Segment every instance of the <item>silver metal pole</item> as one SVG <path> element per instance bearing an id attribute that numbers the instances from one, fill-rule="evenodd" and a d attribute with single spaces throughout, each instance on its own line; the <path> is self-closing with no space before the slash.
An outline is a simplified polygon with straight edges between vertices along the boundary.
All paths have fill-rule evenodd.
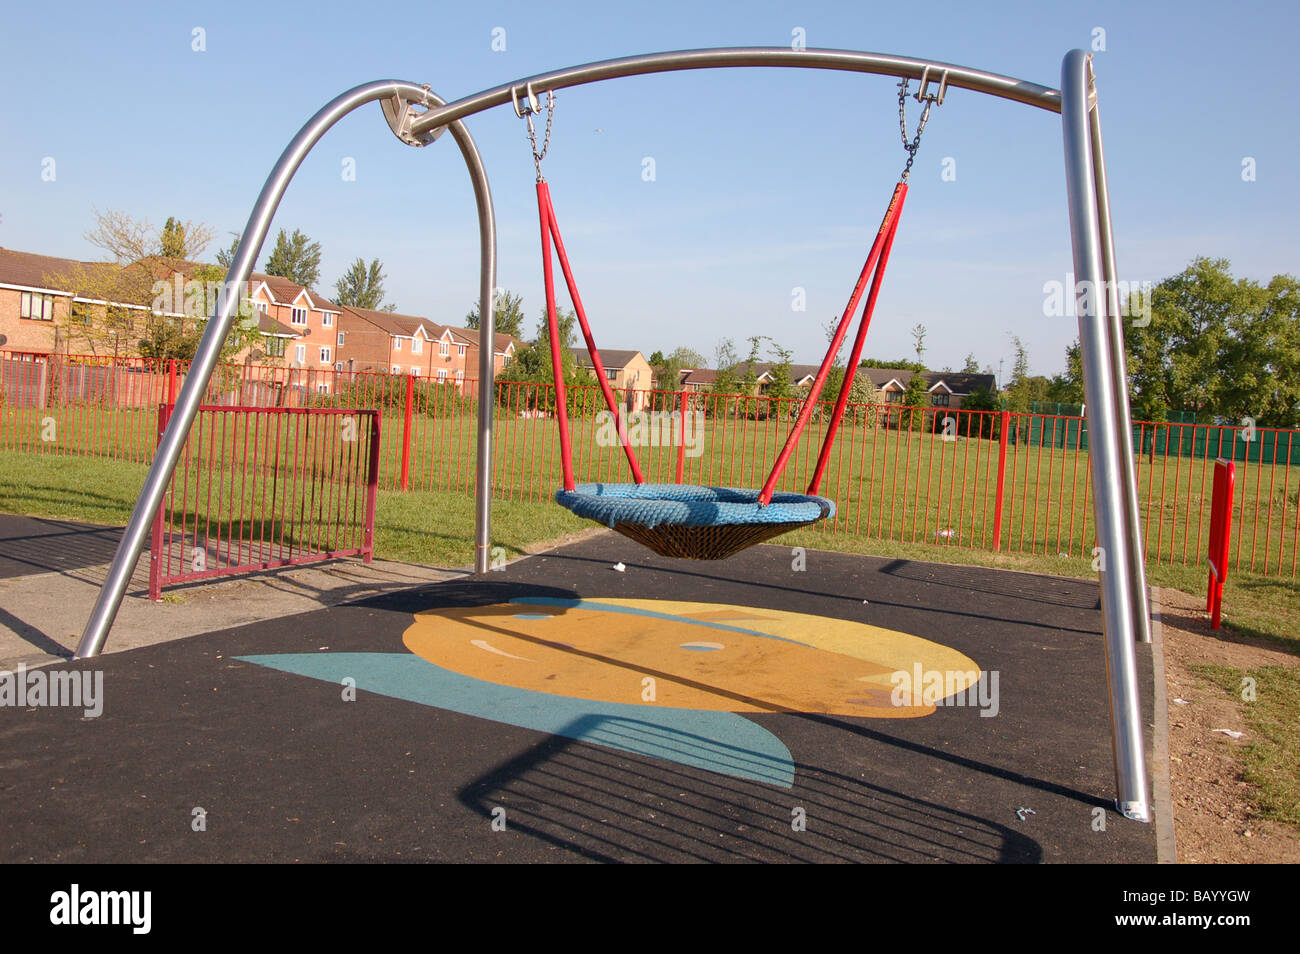
<path id="1" fill-rule="evenodd" d="M 1119 810 L 1127 817 L 1146 822 L 1150 817 L 1136 666 L 1132 572 L 1121 443 L 1129 440 L 1114 366 L 1107 298 L 1093 293 L 1079 304 L 1079 328 L 1086 397 L 1097 536 L 1100 549 L 1100 583 L 1110 709 Z M 1062 68 L 1061 100 L 1067 186 L 1076 282 L 1084 289 L 1100 290 L 1104 274 L 1099 202 L 1096 185 L 1090 114 L 1096 100 L 1088 53 L 1077 49 L 1066 55 Z"/>
<path id="2" fill-rule="evenodd" d="M 164 495 L 243 295 L 239 293 L 246 285 L 281 197 L 305 157 L 319 140 L 339 119 L 368 102 L 395 98 L 436 105 L 443 102 L 419 85 L 386 79 L 358 86 L 333 99 L 303 126 L 280 157 L 264 185 L 243 232 L 227 275 L 226 294 L 217 315 L 209 320 L 168 425 L 78 646 L 76 658 L 94 657 L 102 650 L 154 517 Z M 481 160 L 470 136 L 461 123 L 450 125 L 470 168 L 479 205 L 480 227 L 492 241 L 492 254 L 484 262 L 488 275 L 495 273 L 495 242 L 489 191 Z"/>
<path id="3" fill-rule="evenodd" d="M 479 385 L 475 503 L 475 536 L 474 569 L 477 574 L 487 572 L 490 564 L 493 433 L 495 402 L 494 375 L 495 329 L 496 237 L 492 200 L 485 171 L 477 151 L 467 136 L 467 142 L 461 144 L 474 179 L 480 231 L 480 330 Z M 461 124 L 458 120 L 453 127 L 453 135 Z"/>
<path id="4" fill-rule="evenodd" d="M 431 110 L 412 124 L 413 134 L 429 133 L 445 124 L 511 101 L 512 90 L 524 90 L 529 86 L 536 92 L 560 89 L 615 78 L 694 69 L 753 67 L 780 67 L 836 70 L 919 79 L 926 74 L 937 83 L 946 71 L 947 85 L 981 92 L 1055 112 L 1060 112 L 1060 92 L 1053 89 L 1011 77 L 936 61 L 858 51 L 814 49 L 795 50 L 788 47 L 735 47 L 674 51 L 606 60 L 537 74 L 476 93 Z"/>
<path id="5" fill-rule="evenodd" d="M 1102 258 L 1108 308 L 1112 371 L 1115 376 L 1114 384 L 1121 421 L 1120 453 L 1124 479 L 1124 507 L 1127 519 L 1127 562 L 1130 567 L 1131 601 L 1136 637 L 1140 642 L 1151 643 L 1151 623 L 1145 573 L 1145 561 L 1132 434 L 1132 423 L 1121 308 L 1099 112 L 1095 97 L 1090 114 L 1090 136 L 1093 150 L 1095 187 L 1097 192 Z M 1088 61 L 1089 82 L 1093 84 L 1092 63 Z"/>

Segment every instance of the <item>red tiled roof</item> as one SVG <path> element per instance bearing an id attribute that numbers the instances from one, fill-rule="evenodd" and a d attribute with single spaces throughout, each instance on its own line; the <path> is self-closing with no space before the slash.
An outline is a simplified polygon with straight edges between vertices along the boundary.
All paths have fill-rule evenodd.
<path id="1" fill-rule="evenodd" d="M 89 267 L 92 263 L 0 248 L 0 283 L 17 285 L 45 289 L 50 287 L 49 279 L 57 275 Z M 66 291 L 63 289 L 50 289 L 57 291 Z"/>
<path id="2" fill-rule="evenodd" d="M 252 284 L 265 283 L 276 304 L 289 305 L 305 291 L 314 309 L 338 312 L 341 307 L 331 302 L 323 296 L 282 276 L 277 276 L 254 272 L 249 276 Z"/>

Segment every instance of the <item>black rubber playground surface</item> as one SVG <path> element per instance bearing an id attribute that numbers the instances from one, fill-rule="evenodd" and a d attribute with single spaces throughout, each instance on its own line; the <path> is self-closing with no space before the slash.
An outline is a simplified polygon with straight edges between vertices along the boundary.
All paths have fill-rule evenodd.
<path id="1" fill-rule="evenodd" d="M 103 712 L 95 718 L 69 707 L 0 707 L 0 861 L 740 861 L 1155 862 L 1155 826 L 1127 821 L 1111 810 L 1114 784 L 1097 586 L 1091 582 L 811 551 L 797 570 L 789 548 L 763 545 L 719 564 L 664 560 L 620 537 L 601 535 L 486 575 L 47 669 L 103 671 Z M 838 620 L 862 623 L 940 644 L 999 675 L 996 716 L 948 703 L 914 719 L 800 711 L 801 681 L 852 679 L 845 656 L 827 652 Z M 698 673 L 735 650 L 753 667 L 714 685 Z M 1151 654 L 1138 647 L 1143 704 L 1150 725 Z M 641 688 L 647 677 L 662 687 L 659 699 L 622 701 L 625 683 Z M 841 711 L 879 699 L 879 681 L 861 692 L 835 699 Z M 723 699 L 709 711 L 663 703 L 678 699 Z M 778 617 L 794 628 L 763 635 Z M 518 671 L 527 686 L 497 685 Z M 549 687 L 591 686 L 586 696 Z M 523 631 L 551 625 L 554 639 Z M 474 674 L 449 674 L 463 658 Z M 420 656 L 452 652 L 436 666 Z M 403 643 L 409 629 L 428 641 Z"/>

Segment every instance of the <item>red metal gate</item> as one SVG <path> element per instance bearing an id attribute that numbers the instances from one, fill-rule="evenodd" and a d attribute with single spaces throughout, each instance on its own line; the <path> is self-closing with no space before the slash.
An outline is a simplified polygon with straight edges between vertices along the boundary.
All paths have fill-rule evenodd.
<path id="1" fill-rule="evenodd" d="M 163 585 L 358 555 L 368 562 L 372 559 L 380 442 L 380 416 L 377 410 L 203 406 L 199 409 L 171 483 L 154 521 L 151 547 L 150 598 L 158 601 Z M 174 407 L 166 404 L 159 407 L 158 434 L 160 440 Z"/>

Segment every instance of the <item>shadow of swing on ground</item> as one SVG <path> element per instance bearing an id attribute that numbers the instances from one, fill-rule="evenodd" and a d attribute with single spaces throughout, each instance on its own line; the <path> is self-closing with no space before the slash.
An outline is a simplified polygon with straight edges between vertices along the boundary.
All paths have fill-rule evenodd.
<path id="1" fill-rule="evenodd" d="M 504 823 L 506 832 L 520 833 L 594 861 L 718 862 L 722 861 L 1039 863 L 1043 854 L 1036 840 L 982 817 L 815 766 L 796 763 L 795 788 L 788 789 L 678 764 L 643 758 L 566 737 L 651 736 L 659 745 L 670 732 L 675 743 L 712 758 L 719 743 L 636 719 L 591 716 L 571 722 L 563 736 L 553 736 L 460 788 L 460 803 L 484 817 L 484 826 Z M 764 754 L 732 752 L 728 755 L 763 762 Z"/>

